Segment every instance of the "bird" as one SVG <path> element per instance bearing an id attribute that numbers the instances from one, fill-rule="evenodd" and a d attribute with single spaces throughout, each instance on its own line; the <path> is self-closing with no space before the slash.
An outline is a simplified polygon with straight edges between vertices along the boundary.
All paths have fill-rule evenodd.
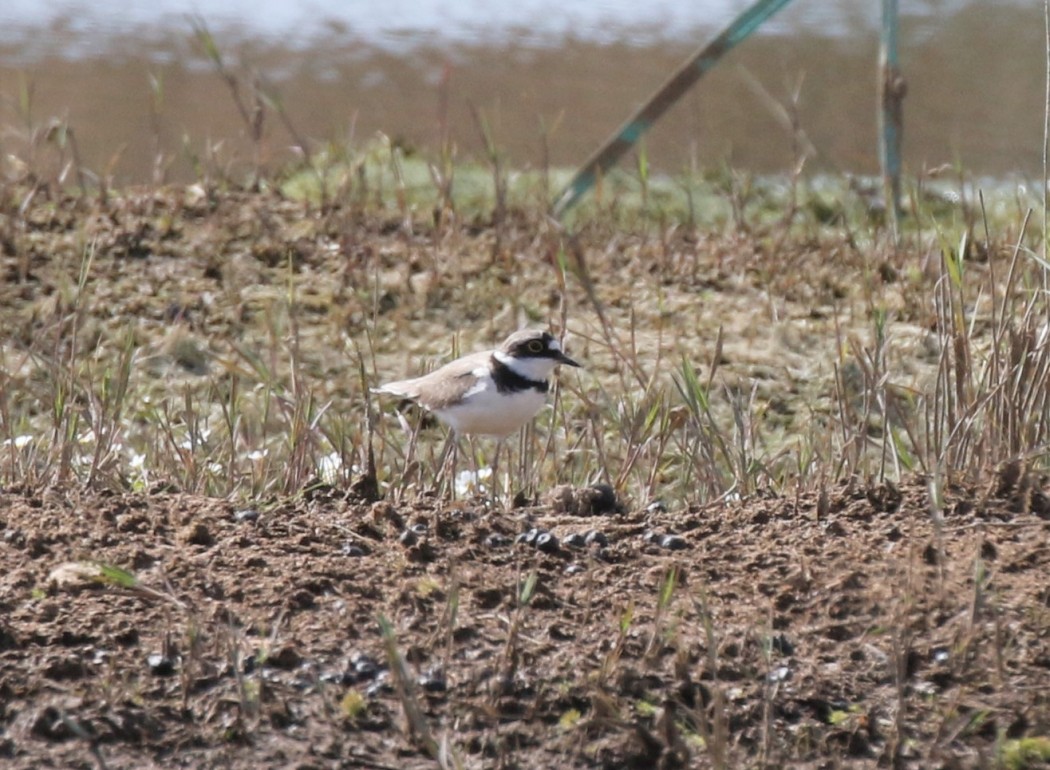
<path id="1" fill-rule="evenodd" d="M 373 389 L 373 393 L 398 396 L 418 404 L 450 427 L 455 434 L 493 436 L 501 440 L 523 426 L 536 415 L 545 403 L 553 371 L 559 365 L 582 366 L 564 353 L 557 339 L 547 330 L 523 329 L 512 334 L 497 348 L 465 355 L 423 376 L 385 383 Z"/>

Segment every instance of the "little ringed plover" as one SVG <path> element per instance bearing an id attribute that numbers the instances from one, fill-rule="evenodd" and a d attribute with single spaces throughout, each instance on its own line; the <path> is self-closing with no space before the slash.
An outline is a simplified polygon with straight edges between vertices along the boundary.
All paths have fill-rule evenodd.
<path id="1" fill-rule="evenodd" d="M 560 363 L 575 367 L 581 366 L 562 351 L 559 343 L 548 331 L 522 330 L 510 335 L 498 348 L 466 355 L 420 377 L 387 383 L 374 389 L 374 393 L 395 395 L 415 402 L 449 425 L 456 434 L 473 434 L 495 436 L 502 439 L 521 427 L 536 415 L 544 404 L 552 372 Z"/>

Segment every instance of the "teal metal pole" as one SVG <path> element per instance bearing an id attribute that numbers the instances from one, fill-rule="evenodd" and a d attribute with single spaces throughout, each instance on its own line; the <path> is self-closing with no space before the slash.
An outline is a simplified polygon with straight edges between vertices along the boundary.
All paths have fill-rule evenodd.
<path id="1" fill-rule="evenodd" d="M 899 67 L 898 44 L 898 0 L 882 0 L 882 21 L 879 63 L 879 155 L 886 204 L 891 216 L 891 223 L 895 240 L 900 237 L 901 203 L 901 149 L 903 130 L 903 112 L 902 105 L 906 90 L 906 84 Z"/>
<path id="2" fill-rule="evenodd" d="M 707 72 L 730 50 L 745 39 L 767 19 L 791 0 L 759 0 L 755 4 L 741 14 L 719 35 L 687 59 L 669 79 L 579 168 L 571 181 L 556 199 L 553 209 L 554 216 L 559 218 L 593 187 L 598 176 L 611 168 L 670 107 L 698 80 Z"/>

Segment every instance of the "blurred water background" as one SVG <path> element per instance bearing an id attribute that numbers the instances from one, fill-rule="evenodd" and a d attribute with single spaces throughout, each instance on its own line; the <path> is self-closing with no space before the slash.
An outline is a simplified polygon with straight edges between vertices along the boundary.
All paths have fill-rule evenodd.
<path id="1" fill-rule="evenodd" d="M 577 165 L 696 47 L 714 35 L 750 3 L 740 0 L 599 0 L 400 0 L 335 2 L 319 0 L 135 0 L 130 2 L 9 0 L 0 5 L 0 147 L 6 154 L 26 151 L 34 131 L 56 119 L 73 128 L 84 165 L 121 183 L 154 179 L 159 152 L 168 180 L 193 179 L 193 159 L 216 147 L 232 162 L 251 158 L 251 144 L 229 92 L 194 33 L 194 25 L 206 24 L 231 72 L 249 84 L 256 78 L 287 116 L 294 131 L 319 147 L 328 142 L 365 143 L 381 132 L 407 148 L 435 154 L 446 140 L 460 158 L 481 157 L 483 142 L 476 115 L 481 115 L 511 166 Z M 868 174 L 876 172 L 876 77 L 879 7 L 877 0 L 796 0 L 696 86 L 646 138 L 648 162 L 663 171 L 730 166 L 762 173 L 786 172 L 797 159 L 798 139 L 783 126 L 783 115 L 794 115 L 816 153 L 806 164 L 812 171 Z M 917 173 L 949 165 L 986 178 L 1041 178 L 1046 57 L 1042 3 L 1006 0 L 901 0 L 901 56 L 906 82 L 904 151 L 906 172 Z M 292 132 L 269 110 L 264 125 L 264 162 L 275 166 L 291 157 Z"/>

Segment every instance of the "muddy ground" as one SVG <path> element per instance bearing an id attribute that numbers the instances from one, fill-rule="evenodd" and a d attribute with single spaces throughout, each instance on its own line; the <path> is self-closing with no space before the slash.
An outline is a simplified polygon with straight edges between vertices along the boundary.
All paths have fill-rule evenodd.
<path id="1" fill-rule="evenodd" d="M 430 750 L 448 767 L 874 767 L 945 768 L 994 767 L 1005 751 L 1019 752 L 1050 731 L 1050 504 L 1038 482 L 1006 469 L 988 488 L 946 488 L 940 517 L 931 514 L 928 486 L 917 480 L 902 487 L 843 482 L 815 495 L 758 498 L 684 510 L 564 510 L 565 490 L 542 506 L 505 512 L 476 504 L 408 508 L 357 500 L 343 490 L 322 487 L 261 510 L 158 489 L 142 494 L 89 493 L 80 489 L 2 490 L 0 498 L 0 764 L 9 768 L 408 768 L 436 766 Z M 534 527 L 557 537 L 542 550 L 516 538 Z M 100 574 L 98 562 L 134 572 L 138 585 L 122 585 L 120 573 Z M 526 606 L 518 601 L 533 572 L 537 576 Z M 381 618 L 392 625 L 393 645 L 384 642 Z M 571 535 L 601 532 L 586 545 Z M 390 668 L 402 660 L 406 678 Z"/>

